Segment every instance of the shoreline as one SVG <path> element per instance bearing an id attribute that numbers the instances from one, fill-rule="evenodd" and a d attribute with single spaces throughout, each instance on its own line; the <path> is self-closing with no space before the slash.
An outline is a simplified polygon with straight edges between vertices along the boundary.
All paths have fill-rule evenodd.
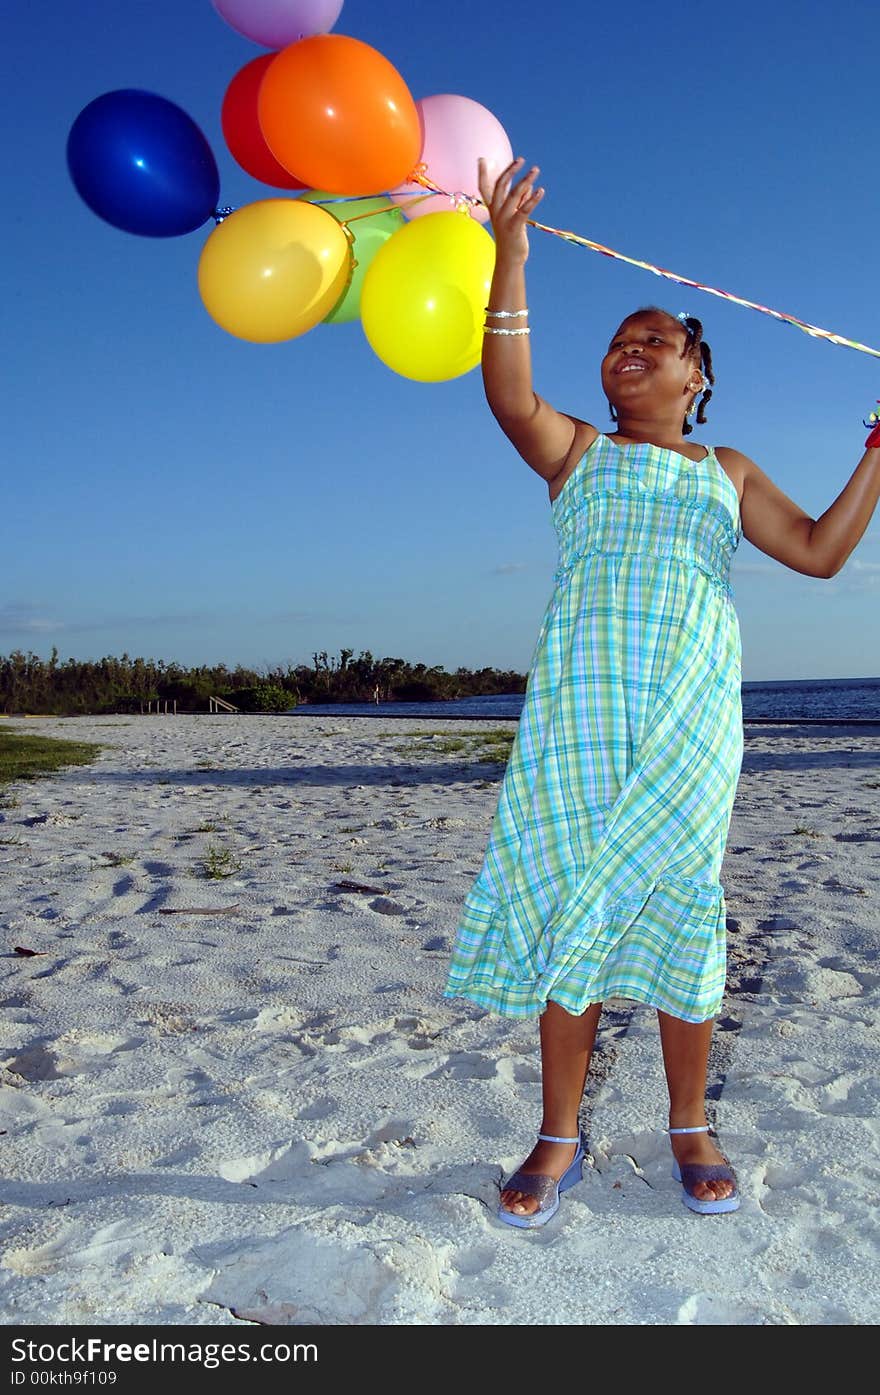
<path id="1" fill-rule="evenodd" d="M 151 720 L 157 717 L 175 717 L 198 718 L 222 716 L 261 719 L 292 717 L 338 718 L 342 720 L 372 720 L 455 721 L 465 723 L 505 722 L 518 723 L 519 716 L 481 715 L 433 712 L 417 714 L 408 711 L 396 713 L 392 710 L 354 712 L 324 707 L 311 708 L 305 704 L 299 708 L 277 713 L 217 713 L 193 712 L 142 714 L 127 714 L 123 713 L 90 715 L 20 714 L 0 715 L 0 724 L 13 721 L 110 721 L 144 719 Z M 880 732 L 880 718 L 823 717 L 819 718 L 784 717 L 743 717 L 743 727 L 766 725 L 834 727 L 862 727 Z"/>

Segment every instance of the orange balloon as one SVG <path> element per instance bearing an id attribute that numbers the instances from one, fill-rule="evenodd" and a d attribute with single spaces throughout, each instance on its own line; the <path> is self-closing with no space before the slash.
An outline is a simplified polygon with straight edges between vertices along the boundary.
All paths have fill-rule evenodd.
<path id="1" fill-rule="evenodd" d="M 258 118 L 266 144 L 280 164 L 307 185 L 334 193 L 367 194 L 382 192 L 406 180 L 418 162 L 423 138 L 417 106 L 400 74 L 380 52 L 363 42 L 345 35 L 323 34 L 305 38 L 282 49 L 268 65 L 259 90 Z"/>

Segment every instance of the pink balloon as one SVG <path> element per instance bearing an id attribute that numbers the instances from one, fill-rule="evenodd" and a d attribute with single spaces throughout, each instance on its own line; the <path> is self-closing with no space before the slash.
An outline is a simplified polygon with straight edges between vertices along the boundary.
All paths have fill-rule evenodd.
<path id="1" fill-rule="evenodd" d="M 513 159 L 511 143 L 502 125 L 490 111 L 468 97 L 448 94 L 426 97 L 416 103 L 423 129 L 423 140 L 420 162 L 426 166 L 427 177 L 447 194 L 427 198 L 403 210 L 408 219 L 455 208 L 457 193 L 478 196 L 477 158 L 485 157 L 490 178 L 495 179 Z M 425 190 L 416 183 L 406 183 L 392 190 L 389 197 L 401 205 L 414 195 L 424 194 Z M 480 205 L 470 207 L 471 216 L 482 223 L 488 220 L 488 211 Z"/>
<path id="2" fill-rule="evenodd" d="M 214 7 L 222 18 L 239 33 L 257 43 L 273 49 L 280 49 L 303 38 L 329 32 L 338 19 L 344 0 L 212 0 Z"/>

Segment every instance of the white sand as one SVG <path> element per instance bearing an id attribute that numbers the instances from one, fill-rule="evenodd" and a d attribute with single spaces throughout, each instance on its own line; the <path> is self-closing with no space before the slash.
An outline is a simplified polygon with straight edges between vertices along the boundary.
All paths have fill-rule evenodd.
<path id="1" fill-rule="evenodd" d="M 723 875 L 731 930 L 729 991 L 710 1062 L 711 1111 L 741 1181 L 744 1203 L 737 1214 L 701 1218 L 687 1211 L 670 1176 L 665 1093 L 654 1012 L 619 1000 L 607 1006 L 584 1105 L 593 1163 L 547 1228 L 519 1233 L 494 1219 L 499 1183 L 528 1153 L 541 1115 L 536 1021 L 512 1022 L 441 996 L 457 914 L 484 852 L 502 771 L 439 749 L 449 737 L 483 738 L 486 723 L 343 718 L 185 716 L 11 721 L 16 730 L 107 743 L 97 763 L 7 788 L 0 826 L 2 1142 L 6 1179 L 0 1209 L 0 1301 L 7 1323 L 118 1324 L 864 1324 L 880 1318 L 877 1209 L 880 1075 L 880 728 L 750 727 Z M 199 873 L 210 849 L 229 851 L 241 866 L 235 876 L 211 881 Z M 375 895 L 333 889 L 344 878 L 378 888 Z"/>

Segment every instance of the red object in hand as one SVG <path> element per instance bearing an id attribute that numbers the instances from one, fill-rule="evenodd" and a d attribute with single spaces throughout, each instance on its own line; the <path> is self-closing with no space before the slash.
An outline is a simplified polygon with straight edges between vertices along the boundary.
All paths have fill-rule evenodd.
<path id="1" fill-rule="evenodd" d="M 866 448 L 880 448 L 880 421 L 869 434 L 866 443 Z"/>

